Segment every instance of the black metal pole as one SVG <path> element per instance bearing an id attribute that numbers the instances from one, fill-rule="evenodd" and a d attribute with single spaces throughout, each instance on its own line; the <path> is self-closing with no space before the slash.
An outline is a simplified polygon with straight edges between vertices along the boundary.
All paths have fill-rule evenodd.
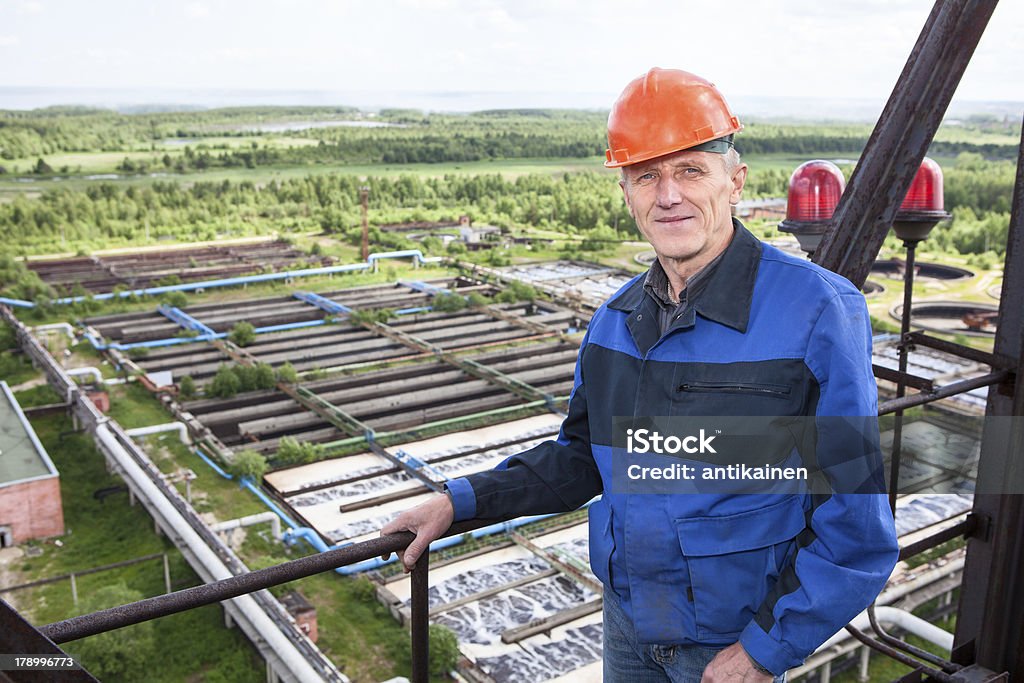
<path id="1" fill-rule="evenodd" d="M 411 617 L 412 683 L 428 683 L 430 675 L 429 666 L 429 610 L 428 597 L 429 579 L 428 575 L 429 553 L 425 551 L 417 561 L 411 575 Z"/>
<path id="2" fill-rule="evenodd" d="M 902 377 L 907 371 L 911 343 L 909 339 L 911 317 L 912 292 L 914 280 L 915 256 L 917 243 L 913 241 L 903 242 L 907 250 L 904 278 L 904 295 L 901 319 L 901 334 L 899 348 L 899 372 Z M 903 409 L 898 409 L 895 413 L 891 459 L 889 501 L 892 512 L 895 518 L 896 504 L 900 467 L 903 418 Z M 906 386 L 901 378 L 897 380 L 896 395 L 897 401 L 905 396 Z"/>

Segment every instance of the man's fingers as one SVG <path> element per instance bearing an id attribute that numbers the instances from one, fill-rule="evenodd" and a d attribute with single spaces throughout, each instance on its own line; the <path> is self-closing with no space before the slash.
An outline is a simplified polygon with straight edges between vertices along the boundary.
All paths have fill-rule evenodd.
<path id="1" fill-rule="evenodd" d="M 402 517 L 400 517 L 390 521 L 381 528 L 380 535 L 383 536 L 390 535 L 402 531 L 411 530 L 406 522 L 403 521 Z M 392 553 L 388 553 L 381 556 L 381 559 L 386 561 L 391 557 Z"/>
<path id="2" fill-rule="evenodd" d="M 419 536 L 407 548 L 403 561 L 406 571 L 411 571 L 417 561 L 425 550 L 429 542 L 419 540 Z"/>

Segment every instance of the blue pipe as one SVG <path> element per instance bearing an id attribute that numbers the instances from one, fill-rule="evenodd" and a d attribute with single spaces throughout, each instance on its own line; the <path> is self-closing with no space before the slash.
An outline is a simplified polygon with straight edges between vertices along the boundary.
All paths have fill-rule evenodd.
<path id="1" fill-rule="evenodd" d="M 157 308 L 157 312 L 163 315 L 176 324 L 185 329 L 196 332 L 201 336 L 209 337 L 217 333 L 215 331 L 204 324 L 199 320 L 177 307 L 161 304 Z"/>
<path id="2" fill-rule="evenodd" d="M 246 488 L 254 494 L 273 512 L 287 525 L 292 528 L 297 527 L 297 524 L 254 484 L 250 478 L 247 477 L 242 479 L 241 483 L 242 487 Z"/>
<path id="3" fill-rule="evenodd" d="M 11 306 L 23 308 L 34 308 L 35 304 L 29 301 L 10 298 L 4 297 L 0 297 L 0 304 L 5 304 Z"/>
<path id="4" fill-rule="evenodd" d="M 230 480 L 234 480 L 234 476 L 228 473 L 224 470 L 214 461 L 199 449 L 197 448 L 193 451 L 218 474 L 223 478 Z"/>
<path id="5" fill-rule="evenodd" d="M 296 523 L 271 500 L 261 491 L 255 486 L 250 478 L 246 477 L 241 480 L 240 485 L 254 493 L 260 500 L 266 504 L 271 511 L 278 515 L 281 520 L 290 527 L 297 527 Z M 224 470 L 214 461 L 201 450 L 197 448 L 193 451 L 219 475 L 228 480 L 235 480 L 234 476 Z"/>
<path id="6" fill-rule="evenodd" d="M 212 334 L 203 334 L 193 337 L 175 337 L 157 340 L 124 344 L 118 343 L 105 344 L 93 335 L 87 333 L 85 337 L 95 349 L 100 351 L 110 349 L 120 350 L 124 351 L 136 348 L 153 348 L 208 341 L 229 337 L 229 333 L 214 333 Z M 317 326 L 327 324 L 327 320 L 315 320 L 254 328 L 254 333 L 259 334 Z"/>
<path id="7" fill-rule="evenodd" d="M 401 309 L 394 311 L 395 315 L 405 315 L 432 311 L 434 307 L 428 306 L 421 307 L 417 307 L 411 308 Z"/>
<path id="8" fill-rule="evenodd" d="M 88 299 L 97 300 L 107 300 L 119 297 L 126 298 L 133 296 L 157 295 L 177 291 L 193 291 L 201 289 L 232 286 L 244 284 L 279 280 L 370 269 L 370 263 L 358 263 L 345 265 L 289 271 L 196 282 L 139 289 L 114 293 L 114 292 L 87 296 L 69 297 L 52 300 L 57 304 L 67 304 L 74 303 Z"/>
<path id="9" fill-rule="evenodd" d="M 292 293 L 293 297 L 318 308 L 330 314 L 339 316 L 343 315 L 347 316 L 353 312 L 351 308 L 315 293 L 306 291 L 296 291 Z"/>
<path id="10" fill-rule="evenodd" d="M 422 281 L 400 281 L 398 285 L 408 287 L 415 291 L 428 294 L 434 296 L 439 294 L 448 293 L 447 289 L 426 283 Z"/>
<path id="11" fill-rule="evenodd" d="M 245 276 L 154 287 L 83 296 L 67 297 L 52 300 L 52 304 L 71 304 L 89 299 L 98 301 L 137 296 L 155 295 L 179 291 L 193 291 L 202 289 L 232 286 L 328 274 L 366 270 L 375 265 L 377 260 L 395 258 L 414 257 L 415 261 L 421 264 L 441 262 L 441 257 L 424 257 L 420 249 L 370 254 L 366 263 L 360 263 Z M 34 308 L 35 304 L 29 301 L 0 297 L 0 303 L 23 308 Z"/>
<path id="12" fill-rule="evenodd" d="M 254 329 L 254 333 L 261 334 L 317 326 L 327 324 L 327 320 L 320 320 L 306 321 L 259 327 Z"/>

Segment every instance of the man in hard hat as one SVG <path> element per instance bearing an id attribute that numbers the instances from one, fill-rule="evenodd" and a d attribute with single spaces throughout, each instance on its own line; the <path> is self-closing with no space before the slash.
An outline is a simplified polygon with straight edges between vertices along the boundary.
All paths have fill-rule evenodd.
<path id="1" fill-rule="evenodd" d="M 629 83 L 609 114 L 607 166 L 621 169 L 620 182 L 629 211 L 658 256 L 648 272 L 631 280 L 594 314 L 581 348 L 567 414 L 558 437 L 510 458 L 493 470 L 447 482 L 446 491 L 384 526 L 383 534 L 407 529 L 417 534 L 402 559 L 407 569 L 455 520 L 491 519 L 574 510 L 599 495 L 589 509 L 591 567 L 604 586 L 604 673 L 607 681 L 768 681 L 780 679 L 870 603 L 885 584 L 898 555 L 893 522 L 885 497 L 871 488 L 741 496 L 726 487 L 690 495 L 622 486 L 623 451 L 613 432 L 613 418 L 646 419 L 650 416 L 808 416 L 816 426 L 827 416 L 876 416 L 877 391 L 871 368 L 869 319 L 862 294 L 844 278 L 760 242 L 731 216 L 730 205 L 739 201 L 747 172 L 732 142 L 741 125 L 713 84 L 685 71 L 655 69 Z M 838 471 L 869 471 L 869 484 L 879 484 L 877 429 L 840 440 L 824 427 L 811 430 L 813 447 L 800 440 L 783 452 L 838 462 Z"/>

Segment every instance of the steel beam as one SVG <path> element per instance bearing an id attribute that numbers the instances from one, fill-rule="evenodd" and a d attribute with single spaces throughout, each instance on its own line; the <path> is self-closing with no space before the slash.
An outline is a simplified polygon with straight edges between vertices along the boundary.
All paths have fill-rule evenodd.
<path id="1" fill-rule="evenodd" d="M 1019 378 L 1024 374 L 1024 312 L 1019 303 L 1020 292 L 1024 291 L 1024 140 L 1023 136 L 1019 152 L 1000 303 L 999 318 L 993 354 L 1015 367 L 1017 380 L 989 389 L 986 420 L 1014 418 L 1015 428 L 997 434 L 987 428 L 983 435 L 978 470 L 978 489 L 1009 491 L 1017 495 L 975 495 L 973 513 L 989 522 L 989 534 L 969 539 L 953 652 L 953 660 L 965 664 L 974 663 L 993 671 L 1006 671 L 1014 679 L 1024 677 L 1024 577 L 1021 568 L 1024 563 L 1024 467 L 1024 435 L 1021 428 L 1024 415 L 1024 388 Z"/>

